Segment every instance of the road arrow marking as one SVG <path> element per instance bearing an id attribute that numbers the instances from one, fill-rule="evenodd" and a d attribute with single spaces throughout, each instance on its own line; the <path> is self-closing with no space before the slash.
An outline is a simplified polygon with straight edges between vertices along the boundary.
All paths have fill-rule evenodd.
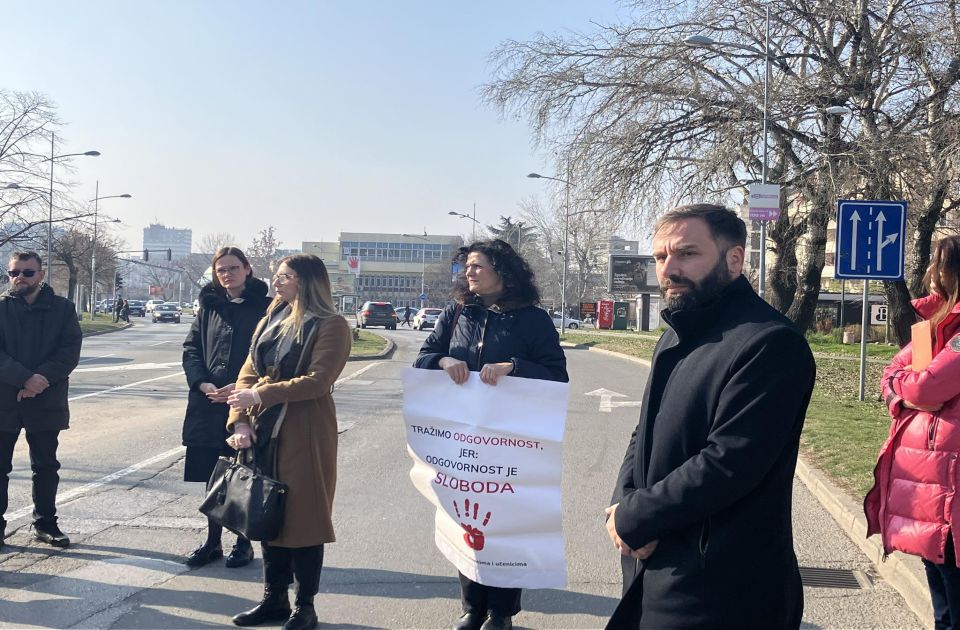
<path id="1" fill-rule="evenodd" d="M 850 218 L 852 225 L 852 235 L 851 258 L 851 269 L 856 271 L 857 263 L 857 246 L 858 242 L 857 238 L 858 230 L 858 226 L 861 219 L 860 216 L 855 209 Z"/>
<path id="2" fill-rule="evenodd" d="M 610 413 L 614 407 L 637 407 L 641 405 L 643 401 L 614 401 L 613 397 L 626 398 L 626 395 L 603 388 L 602 388 L 583 394 L 586 396 L 600 397 L 599 411 L 602 412 Z"/>

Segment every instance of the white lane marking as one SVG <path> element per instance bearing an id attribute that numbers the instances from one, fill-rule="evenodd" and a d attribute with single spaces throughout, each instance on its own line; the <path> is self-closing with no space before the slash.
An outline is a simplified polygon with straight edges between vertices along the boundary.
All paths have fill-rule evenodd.
<path id="1" fill-rule="evenodd" d="M 142 461 L 129 467 L 106 476 L 94 482 L 89 483 L 66 492 L 58 494 L 56 504 L 60 505 L 106 484 L 131 474 L 155 463 L 185 452 L 185 447 L 180 446 Z M 118 387 L 73 398 L 71 401 L 131 387 L 139 384 L 180 375 L 180 372 Z M 5 516 L 7 521 L 13 521 L 31 513 L 33 509 L 33 503 Z M 378 365 L 380 362 L 375 362 L 335 382 L 336 385 L 351 380 Z"/>
<path id="2" fill-rule="evenodd" d="M 176 372 L 176 373 L 135 382 L 99 391 L 73 397 L 68 399 L 68 402 L 71 402 L 91 397 L 105 394 L 133 387 L 146 383 L 178 376 L 183 376 L 183 372 Z"/>
<path id="3" fill-rule="evenodd" d="M 614 407 L 640 407 L 643 401 L 613 401 L 613 397 L 625 398 L 626 396 L 617 392 L 602 388 L 583 394 L 586 396 L 600 397 L 599 412 L 611 413 Z"/>
<path id="4" fill-rule="evenodd" d="M 113 481 L 129 475 L 155 463 L 185 453 L 185 447 L 180 446 L 149 458 L 131 466 L 106 476 L 98 480 L 59 494 L 56 500 L 57 505 L 61 505 L 68 501 Z M 7 515 L 5 520 L 12 521 L 30 514 L 33 510 L 33 503 L 27 506 Z"/>
<path id="5" fill-rule="evenodd" d="M 166 341 L 162 341 L 151 344 L 148 345 L 152 347 L 169 343 L 172 343 L 176 340 L 168 340 Z"/>
<path id="6" fill-rule="evenodd" d="M 178 368 L 182 366 L 182 361 L 173 361 L 175 362 L 157 363 L 148 362 L 146 363 L 137 363 L 118 365 L 99 366 L 78 368 L 74 370 L 74 373 L 117 371 L 144 370 L 164 370 L 174 368 Z"/>
<path id="7" fill-rule="evenodd" d="M 103 355 L 95 357 L 88 357 L 80 360 L 80 364 L 81 363 L 85 361 L 88 361 L 105 358 L 117 356 L 114 354 L 106 354 L 108 355 Z"/>

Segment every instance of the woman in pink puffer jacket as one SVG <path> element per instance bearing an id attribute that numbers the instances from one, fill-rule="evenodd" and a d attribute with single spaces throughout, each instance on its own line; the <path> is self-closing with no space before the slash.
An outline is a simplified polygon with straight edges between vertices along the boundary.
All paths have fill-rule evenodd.
<path id="1" fill-rule="evenodd" d="M 952 525 L 955 520 L 960 526 L 960 497 L 954 501 L 960 473 L 958 462 L 960 451 L 960 301 L 960 237 L 952 236 L 939 241 L 923 282 L 931 295 L 914 301 L 913 305 L 920 317 L 931 322 L 933 359 L 925 370 L 912 370 L 912 343 L 900 351 L 885 370 L 881 382 L 883 394 L 893 420 L 888 438 L 881 449 L 874 473 L 875 483 L 864 500 L 869 536 L 880 532 L 885 554 L 897 550 L 922 557 L 931 591 L 936 628 L 960 628 L 960 575 L 955 550 L 960 542 L 960 530 Z"/>

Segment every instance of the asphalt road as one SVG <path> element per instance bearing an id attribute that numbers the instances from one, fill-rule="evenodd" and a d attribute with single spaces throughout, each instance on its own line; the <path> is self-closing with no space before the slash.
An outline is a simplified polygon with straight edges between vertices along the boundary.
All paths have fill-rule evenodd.
<path id="1" fill-rule="evenodd" d="M 191 572 L 180 561 L 203 538 L 204 521 L 196 510 L 202 488 L 182 482 L 180 431 L 186 397 L 179 347 L 191 320 L 178 324 L 155 324 L 139 319 L 131 329 L 85 340 L 82 361 L 71 382 L 72 429 L 62 434 L 61 526 L 75 542 L 68 550 L 53 550 L 29 538 L 29 465 L 24 442 L 18 447 L 12 479 L 7 546 L 0 553 L 0 627 L 199 628 L 229 626 L 229 616 L 252 605 L 260 597 L 260 559 L 242 569 L 225 569 L 221 561 Z M 407 479 L 410 461 L 405 449 L 399 377 L 428 333 L 403 329 L 384 333 L 399 346 L 390 360 L 349 362 L 335 393 L 341 427 L 335 519 L 338 542 L 328 546 L 317 606 L 324 628 L 448 628 L 459 613 L 457 574 L 433 545 L 433 510 Z M 603 515 L 627 440 L 634 426 L 647 370 L 643 364 L 584 350 L 568 349 L 571 390 L 564 456 L 563 500 L 569 583 L 567 590 L 526 591 L 518 628 L 601 628 L 616 604 L 620 589 L 619 559 L 605 535 Z M 795 493 L 795 533 L 801 565 L 845 571 L 853 577 L 854 588 L 806 588 L 805 628 L 923 627 L 891 587 L 876 577 L 872 567 L 798 481 Z"/>

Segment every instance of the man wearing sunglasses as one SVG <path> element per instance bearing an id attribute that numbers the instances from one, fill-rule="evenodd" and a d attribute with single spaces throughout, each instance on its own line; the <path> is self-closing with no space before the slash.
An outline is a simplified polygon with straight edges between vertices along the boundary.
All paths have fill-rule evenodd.
<path id="1" fill-rule="evenodd" d="M 13 452 L 21 430 L 25 430 L 33 476 L 33 532 L 36 539 L 57 547 L 67 547 L 70 541 L 58 527 L 55 502 L 59 479 L 57 453 L 59 432 L 69 426 L 68 377 L 79 362 L 82 335 L 73 304 L 64 298 L 55 295 L 51 287 L 43 282 L 44 276 L 41 259 L 36 252 L 14 252 L 8 263 L 9 289 L 0 295 L 0 547 L 2 547 L 6 523 L 2 518 L 8 506 L 8 476 L 12 469 Z"/>

